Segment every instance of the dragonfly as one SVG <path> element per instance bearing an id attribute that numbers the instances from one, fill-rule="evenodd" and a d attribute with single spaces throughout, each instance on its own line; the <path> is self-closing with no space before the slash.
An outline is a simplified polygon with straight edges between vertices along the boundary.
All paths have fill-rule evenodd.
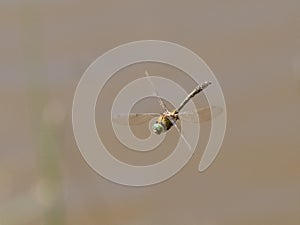
<path id="1" fill-rule="evenodd" d="M 130 125 L 139 125 L 148 122 L 153 118 L 157 117 L 157 121 L 153 124 L 152 129 L 153 133 L 159 135 L 168 131 L 173 127 L 175 127 L 181 135 L 185 142 L 189 144 L 181 133 L 176 123 L 176 122 L 180 120 L 190 122 L 205 122 L 210 120 L 213 112 L 214 115 L 219 114 L 223 111 L 219 108 L 214 106 L 211 108 L 209 107 L 196 109 L 194 112 L 190 111 L 182 112 L 181 111 L 188 102 L 194 97 L 201 92 L 210 85 L 213 83 L 209 81 L 206 81 L 200 84 L 192 91 L 188 95 L 176 109 L 169 111 L 165 104 L 163 100 L 159 95 L 150 77 L 149 73 L 146 70 L 145 73 L 152 87 L 155 97 L 158 99 L 160 106 L 165 110 L 161 113 L 139 113 L 119 114 L 112 117 L 113 121 L 121 125 L 128 125 L 128 120 Z"/>

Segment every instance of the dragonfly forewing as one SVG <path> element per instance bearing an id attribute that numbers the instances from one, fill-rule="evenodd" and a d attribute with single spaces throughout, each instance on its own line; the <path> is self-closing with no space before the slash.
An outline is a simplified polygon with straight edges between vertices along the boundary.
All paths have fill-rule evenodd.
<path id="1" fill-rule="evenodd" d="M 148 124 L 150 120 L 155 117 L 158 117 L 162 114 L 156 113 L 130 113 L 128 114 L 121 114 L 115 115 L 112 117 L 112 121 L 118 124 L 123 125 L 128 125 L 128 121 L 129 123 L 129 125 L 140 125 L 148 122 Z"/>
<path id="2" fill-rule="evenodd" d="M 213 106 L 211 107 L 199 108 L 194 111 L 187 111 L 179 113 L 179 116 L 180 120 L 187 122 L 197 123 L 201 123 L 209 121 L 213 118 L 217 117 L 219 115 L 223 112 L 223 109 L 221 107 Z"/>
<path id="3" fill-rule="evenodd" d="M 159 94 L 154 84 L 153 83 L 147 70 L 145 71 L 146 77 L 147 77 L 150 84 L 153 90 L 154 97 L 155 96 L 156 96 L 159 102 L 159 103 L 166 113 L 167 111 L 168 113 L 168 110 L 164 102 L 159 95 Z"/>

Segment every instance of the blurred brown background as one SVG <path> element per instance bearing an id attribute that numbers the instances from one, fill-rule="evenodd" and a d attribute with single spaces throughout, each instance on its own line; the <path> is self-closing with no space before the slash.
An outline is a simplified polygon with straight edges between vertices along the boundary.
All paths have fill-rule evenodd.
<path id="1" fill-rule="evenodd" d="M 179 225 L 183 224 L 224 225 L 252 224 L 300 225 L 300 119 L 300 62 L 299 1 L 257 1 L 94 1 L 16 1 L 2 0 L 0 4 L 0 25 L 1 29 L 0 44 L 0 96 L 1 100 L 0 117 L 0 225 L 27 225 L 31 224 L 64 225 L 94 224 L 113 225 L 120 224 L 141 225 L 156 224 Z M 160 184 L 141 188 L 127 187 L 115 184 L 99 176 L 87 165 L 76 146 L 72 131 L 71 110 L 73 95 L 78 81 L 89 64 L 106 51 L 121 44 L 142 39 L 156 39 L 174 42 L 187 47 L 203 58 L 216 75 L 223 89 L 227 105 L 228 119 L 227 131 L 221 151 L 214 163 L 203 173 L 197 172 L 201 149 L 178 175 Z M 124 82 L 136 70 L 132 69 L 124 72 L 119 78 L 114 80 L 116 88 L 121 88 Z M 182 83 L 189 90 L 195 86 L 183 75 L 175 81 Z M 113 99 L 107 91 L 101 103 L 109 105 Z M 139 67 L 135 75 L 140 73 L 146 67 Z M 161 72 L 153 64 L 152 69 Z"/>

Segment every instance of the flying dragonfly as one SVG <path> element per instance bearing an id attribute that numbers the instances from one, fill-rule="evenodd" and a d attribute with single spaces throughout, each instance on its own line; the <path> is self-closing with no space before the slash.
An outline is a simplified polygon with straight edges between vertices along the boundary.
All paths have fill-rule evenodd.
<path id="1" fill-rule="evenodd" d="M 159 135 L 170 130 L 174 126 L 178 131 L 181 135 L 185 142 L 189 145 L 185 138 L 181 133 L 176 123 L 179 120 L 190 122 L 201 122 L 210 121 L 212 111 L 214 115 L 219 114 L 222 110 L 219 108 L 214 106 L 214 107 L 199 108 L 193 112 L 181 112 L 185 105 L 196 95 L 208 87 L 211 83 L 210 81 L 206 81 L 200 84 L 191 92 L 187 96 L 182 102 L 176 110 L 169 111 L 161 97 L 159 96 L 157 91 L 147 71 L 144 71 L 154 91 L 154 94 L 157 98 L 160 104 L 164 111 L 163 113 L 139 113 L 119 114 L 112 117 L 113 121 L 119 124 L 124 125 L 128 125 L 128 120 L 131 125 L 137 125 L 142 124 L 148 122 L 153 118 L 157 117 L 158 118 L 152 127 L 152 131 L 156 134 Z"/>

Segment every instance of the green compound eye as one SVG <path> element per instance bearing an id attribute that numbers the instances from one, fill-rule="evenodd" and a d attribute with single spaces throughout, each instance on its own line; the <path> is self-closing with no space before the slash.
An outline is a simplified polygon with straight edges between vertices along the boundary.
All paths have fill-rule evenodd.
<path id="1" fill-rule="evenodd" d="M 155 123 L 152 128 L 153 128 L 153 132 L 158 135 L 162 133 L 164 129 L 164 127 L 159 123 Z"/>

